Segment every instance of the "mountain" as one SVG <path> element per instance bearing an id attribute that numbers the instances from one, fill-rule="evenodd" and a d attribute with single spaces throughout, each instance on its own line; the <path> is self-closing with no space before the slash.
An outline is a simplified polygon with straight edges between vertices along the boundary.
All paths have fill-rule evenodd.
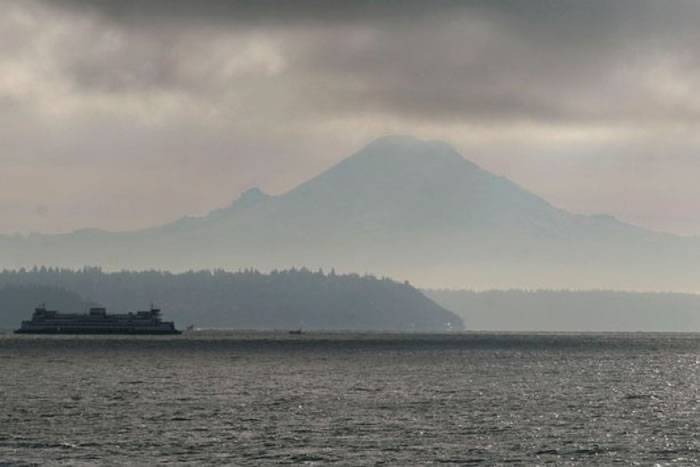
<path id="1" fill-rule="evenodd" d="M 255 188 L 246 192 L 231 205 L 199 218 L 189 217 L 157 228 L 121 233 L 86 230 L 63 235 L 39 235 L 0 238 L 0 266 L 17 267 L 45 264 L 74 267 L 90 264 L 111 268 L 165 268 L 169 269 L 258 267 L 264 269 L 298 266 L 336 268 L 340 271 L 367 272 L 410 280 L 423 287 L 520 288 L 594 288 L 695 290 L 700 282 L 700 240 L 652 232 L 619 221 L 609 216 L 582 216 L 562 210 L 508 180 L 486 171 L 465 159 L 448 144 L 402 136 L 382 137 L 328 170 L 282 195 L 270 196 Z"/>
<path id="2" fill-rule="evenodd" d="M 252 270 L 234 273 L 222 271 L 205 271 L 176 274 L 155 271 L 133 272 L 125 271 L 106 273 L 97 268 L 86 268 L 77 271 L 53 268 L 37 268 L 29 271 L 0 271 L 0 327 L 17 327 L 21 320 L 29 317 L 37 301 L 45 301 L 48 307 L 62 311 L 85 312 L 89 306 L 76 309 L 81 303 L 77 295 L 71 295 L 67 290 L 96 301 L 112 312 L 127 312 L 145 308 L 151 303 L 156 303 L 164 310 L 164 317 L 183 327 L 193 322 L 198 327 L 253 329 L 364 330 L 440 332 L 464 329 L 460 318 L 431 301 L 409 284 L 369 276 L 329 274 L 303 269 L 273 272 L 265 274 Z"/>

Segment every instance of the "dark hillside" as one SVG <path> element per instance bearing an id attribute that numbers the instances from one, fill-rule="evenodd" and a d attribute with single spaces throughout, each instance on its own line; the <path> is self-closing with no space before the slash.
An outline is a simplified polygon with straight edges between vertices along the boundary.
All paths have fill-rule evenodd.
<path id="1" fill-rule="evenodd" d="M 94 304 L 84 299 L 77 294 L 61 288 L 37 285 L 26 285 L 22 286 L 0 286 L 0 329 L 8 330 L 17 328 L 22 321 L 30 318 L 34 308 L 45 302 L 52 309 L 58 309 L 65 312 L 83 313 Z"/>
<path id="2" fill-rule="evenodd" d="M 325 274 L 304 269 L 272 272 L 265 274 L 252 270 L 233 273 L 220 270 L 192 272 L 177 274 L 155 271 L 106 273 L 96 268 L 74 270 L 41 268 L 21 271 L 5 271 L 0 274 L 0 286 L 46 286 L 66 288 L 103 305 L 111 312 L 135 311 L 154 303 L 162 308 L 166 319 L 174 319 L 180 328 L 192 323 L 199 327 L 243 328 L 248 329 L 324 329 L 422 331 L 462 330 L 462 322 L 457 316 L 434 303 L 412 286 L 387 279 L 379 279 L 369 276 Z M 46 302 L 51 308 L 60 308 L 61 303 L 55 303 L 39 289 L 33 299 L 32 306 L 27 305 L 25 315 L 29 315 L 35 303 Z"/>

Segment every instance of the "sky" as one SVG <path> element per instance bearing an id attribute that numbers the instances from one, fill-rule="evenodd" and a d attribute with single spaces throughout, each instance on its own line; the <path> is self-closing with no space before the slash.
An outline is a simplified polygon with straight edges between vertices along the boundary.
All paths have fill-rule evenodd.
<path id="1" fill-rule="evenodd" d="M 469 160 L 508 178 L 562 208 L 582 214 L 606 213 L 640 226 L 685 235 L 700 235 L 700 47 L 700 2 L 693 0 L 627 0 L 337 1 L 93 0 L 3 0 L 0 4 L 0 233 L 63 232 L 89 227 L 123 231 L 151 226 L 226 206 L 244 190 L 256 186 L 271 194 L 283 193 L 385 134 L 405 134 L 450 142 Z"/>

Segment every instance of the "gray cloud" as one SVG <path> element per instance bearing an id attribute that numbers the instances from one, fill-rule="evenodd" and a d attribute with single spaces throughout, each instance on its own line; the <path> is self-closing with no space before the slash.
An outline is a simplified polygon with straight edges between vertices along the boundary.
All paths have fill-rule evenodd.
<path id="1" fill-rule="evenodd" d="M 0 168 L 10 180 L 0 192 L 0 211 L 6 212 L 0 231 L 39 229 L 62 230 L 90 225 L 124 229 L 152 224 L 224 204 L 237 192 L 257 183 L 272 191 L 282 191 L 321 170 L 371 138 L 391 131 L 448 139 L 481 165 L 509 176 L 561 205 L 583 212 L 608 211 L 604 196 L 618 196 L 612 214 L 659 229 L 700 233 L 700 213 L 678 199 L 700 193 L 682 174 L 694 169 L 700 111 L 700 53 L 697 48 L 700 5 L 691 0 L 545 1 L 385 1 L 328 2 L 131 0 L 121 2 L 90 0 L 7 0 L 0 11 L 0 73 Z M 29 209 L 8 209 L 19 202 L 22 183 L 39 180 L 39 174 L 76 188 L 26 192 L 21 205 L 47 205 L 49 213 L 36 223 Z M 87 180 L 100 180 L 106 190 L 86 200 Z M 619 203 L 618 186 L 634 186 L 635 199 Z M 645 194 L 638 175 L 658 174 L 651 191 Z M 593 177 L 599 197 L 580 193 Z M 560 170 L 565 177 L 555 180 L 542 175 L 546 170 Z M 671 218 L 669 206 L 687 206 Z M 189 177 L 200 182 L 182 184 Z M 657 170 L 665 163 L 674 169 Z"/>
<path id="2" fill-rule="evenodd" d="M 201 22 L 207 25 L 243 26 L 298 25 L 308 26 L 314 24 L 366 22 L 377 23 L 446 14 L 446 10 L 462 9 L 466 5 L 480 5 L 485 2 L 466 2 L 455 0 L 438 0 L 428 3 L 417 0 L 387 0 L 383 1 L 365 0 L 348 1 L 334 0 L 312 0 L 290 1 L 266 0 L 204 0 L 193 2 L 186 0 L 155 0 L 151 1 L 129 0 L 114 2 L 107 0 L 57 0 L 49 2 L 82 14 L 86 12 L 99 14 L 113 21 L 131 24 L 143 21 L 148 23 L 183 22 L 189 24 Z"/>
<path id="3" fill-rule="evenodd" d="M 415 115 L 431 119 L 531 119 L 551 122 L 588 121 L 625 123 L 698 120 L 700 107 L 690 91 L 700 80 L 696 34 L 699 9 L 654 15 L 658 11 L 640 2 L 624 11 L 620 6 L 591 9 L 591 2 L 579 2 L 582 6 L 524 9 L 513 11 L 466 10 L 447 21 L 434 19 L 414 26 L 390 25 L 367 33 L 366 40 L 358 45 L 345 36 L 329 34 L 322 40 L 315 40 L 305 48 L 304 68 L 328 73 L 324 82 L 330 86 L 345 87 L 344 75 L 355 81 L 356 92 L 347 94 L 347 103 L 395 113 Z M 343 107 L 331 100 L 331 108 Z"/>
<path id="4" fill-rule="evenodd" d="M 700 104 L 688 100 L 683 88 L 692 88 L 700 80 L 697 24 L 700 10 L 693 2 L 676 1 L 660 5 L 651 1 L 585 2 L 516 1 L 496 2 L 338 2 L 329 7 L 327 2 L 128 1 L 106 2 L 73 0 L 61 2 L 74 14 L 95 14 L 107 32 L 96 28 L 87 42 L 66 57 L 64 72 L 78 87 L 108 92 L 170 90 L 192 95 L 224 93 L 232 88 L 245 89 L 251 84 L 263 94 L 269 92 L 257 77 L 283 72 L 282 83 L 267 79 L 267 83 L 303 95 L 309 111 L 354 112 L 360 110 L 433 119 L 531 119 L 549 121 L 685 121 L 699 118 Z M 247 54 L 249 63 L 231 67 L 230 58 Z M 269 42 L 256 52 L 254 44 L 245 49 L 246 40 L 263 42 Z"/>

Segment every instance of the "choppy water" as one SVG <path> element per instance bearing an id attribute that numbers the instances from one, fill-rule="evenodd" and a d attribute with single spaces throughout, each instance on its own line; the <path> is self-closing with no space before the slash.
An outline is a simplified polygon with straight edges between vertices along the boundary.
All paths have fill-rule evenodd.
<path id="1" fill-rule="evenodd" d="M 700 335 L 500 335 L 472 334 L 445 336 L 306 334 L 197 333 L 178 337 L 36 337 L 0 335 L 0 463 L 145 464 L 159 463 L 256 465 L 269 463 L 414 464 L 442 463 L 469 464 L 515 463 L 632 464 L 699 464 Z"/>

